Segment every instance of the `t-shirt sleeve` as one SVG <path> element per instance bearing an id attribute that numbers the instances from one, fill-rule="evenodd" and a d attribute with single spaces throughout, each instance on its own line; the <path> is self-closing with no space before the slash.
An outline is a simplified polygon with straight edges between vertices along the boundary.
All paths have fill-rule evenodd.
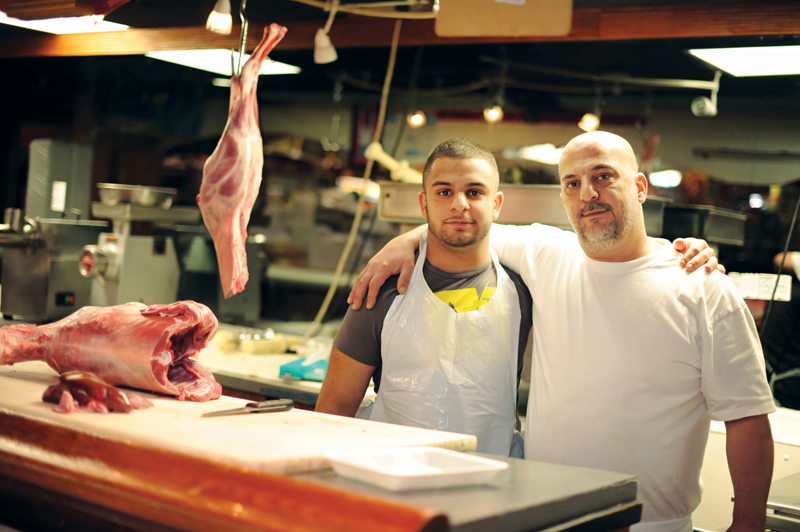
<path id="1" fill-rule="evenodd" d="M 523 226 L 507 225 L 494 223 L 491 228 L 490 237 L 491 246 L 497 254 L 500 261 L 505 266 L 516 272 L 521 272 L 523 265 L 523 259 L 526 249 L 532 247 L 543 246 L 557 242 L 572 241 L 576 239 L 574 233 L 550 226 L 539 224 L 534 224 Z"/>
<path id="2" fill-rule="evenodd" d="M 392 276 L 385 283 L 380 291 L 375 305 L 372 309 L 368 309 L 364 306 L 356 312 L 349 307 L 333 342 L 333 346 L 346 355 L 361 363 L 376 367 L 381 366 L 381 336 L 384 321 L 392 302 L 397 295 L 397 286 L 398 276 Z"/>
<path id="3" fill-rule="evenodd" d="M 753 318 L 741 300 L 734 308 L 713 321 L 704 335 L 701 351 L 702 357 L 702 376 L 701 389 L 705 398 L 711 419 L 717 421 L 731 421 L 751 416 L 771 413 L 776 410 L 770 389 L 767 381 L 763 354 Z"/>

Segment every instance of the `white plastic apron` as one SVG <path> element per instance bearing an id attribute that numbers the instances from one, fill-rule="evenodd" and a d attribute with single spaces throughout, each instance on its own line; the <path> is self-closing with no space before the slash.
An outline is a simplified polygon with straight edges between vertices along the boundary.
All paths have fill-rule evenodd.
<path id="1" fill-rule="evenodd" d="M 515 417 L 520 311 L 516 287 L 500 265 L 495 252 L 490 253 L 497 273 L 497 290 L 487 305 L 473 311 L 458 313 L 438 298 L 429 288 L 422 273 L 426 254 L 427 233 L 420 238 L 419 255 L 406 294 L 396 297 L 385 319 L 381 340 L 383 365 L 379 391 L 369 419 L 403 425 L 470 434 L 477 437 L 479 451 L 508 457 L 514 428 Z"/>

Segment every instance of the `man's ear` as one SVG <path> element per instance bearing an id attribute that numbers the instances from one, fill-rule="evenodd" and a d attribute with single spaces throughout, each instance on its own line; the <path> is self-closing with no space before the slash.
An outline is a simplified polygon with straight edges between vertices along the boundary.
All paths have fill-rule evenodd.
<path id="1" fill-rule="evenodd" d="M 504 199 L 504 195 L 502 191 L 498 191 L 495 196 L 494 205 L 493 220 L 497 220 L 499 216 L 502 206 Z"/>
<path id="2" fill-rule="evenodd" d="M 646 200 L 648 188 L 648 181 L 646 177 L 642 172 L 636 175 L 637 196 L 640 203 L 644 203 Z"/>
<path id="3" fill-rule="evenodd" d="M 426 195 L 424 191 L 420 192 L 419 193 L 418 198 L 420 205 L 422 216 L 426 221 L 428 219 L 427 214 L 427 200 Z"/>

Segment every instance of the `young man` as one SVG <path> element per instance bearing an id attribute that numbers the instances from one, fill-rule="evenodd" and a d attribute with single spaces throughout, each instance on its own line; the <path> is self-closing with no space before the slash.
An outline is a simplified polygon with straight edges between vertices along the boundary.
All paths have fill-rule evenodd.
<path id="1" fill-rule="evenodd" d="M 354 416 L 373 375 L 377 397 L 369 417 L 373 420 L 476 435 L 480 452 L 509 456 L 516 417 L 516 392 L 531 323 L 531 297 L 519 275 L 506 272 L 489 248 L 488 233 L 501 208 L 504 195 L 498 191 L 499 177 L 495 159 L 487 149 L 463 138 L 440 143 L 429 155 L 423 174 L 423 190 L 419 194 L 420 207 L 429 227 L 419 240 L 420 249 L 408 291 L 400 297 L 393 282 L 382 288 L 376 308 L 363 312 L 348 311 L 334 343 L 325 380 L 317 404 L 316 411 Z"/>
<path id="2" fill-rule="evenodd" d="M 775 410 L 765 377 L 763 357 L 752 317 L 732 283 L 719 272 L 687 274 L 677 267 L 683 259 L 668 246 L 658 246 L 646 237 L 641 205 L 646 199 L 647 179 L 638 171 L 634 154 L 626 140 L 608 133 L 597 132 L 576 137 L 565 147 L 559 167 L 563 203 L 576 234 L 550 231 L 541 226 L 493 228 L 491 241 L 503 262 L 520 271 L 535 300 L 531 394 L 528 402 L 525 458 L 632 473 L 639 477 L 640 495 L 644 503 L 642 521 L 632 530 L 692 532 L 691 514 L 700 502 L 701 484 L 699 476 L 711 418 L 726 422 L 728 461 L 734 488 L 733 530 L 759 530 L 765 527 L 767 497 L 773 464 L 773 446 L 767 414 Z"/>

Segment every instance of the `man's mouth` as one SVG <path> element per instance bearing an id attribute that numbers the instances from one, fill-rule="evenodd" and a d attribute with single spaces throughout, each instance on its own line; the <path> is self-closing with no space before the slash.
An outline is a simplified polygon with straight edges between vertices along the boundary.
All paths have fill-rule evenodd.
<path id="1" fill-rule="evenodd" d="M 465 227 L 473 224 L 474 222 L 470 220 L 464 219 L 450 219 L 445 222 L 446 224 L 451 225 L 457 227 Z"/>
<path id="2" fill-rule="evenodd" d="M 583 213 L 581 217 L 587 218 L 591 218 L 596 217 L 603 214 L 607 212 L 610 212 L 606 209 L 597 209 L 589 211 Z"/>
<path id="3" fill-rule="evenodd" d="M 593 203 L 588 205 L 582 209 L 579 213 L 579 218 L 594 218 L 602 215 L 608 212 L 612 211 L 611 207 L 606 204 Z"/>

